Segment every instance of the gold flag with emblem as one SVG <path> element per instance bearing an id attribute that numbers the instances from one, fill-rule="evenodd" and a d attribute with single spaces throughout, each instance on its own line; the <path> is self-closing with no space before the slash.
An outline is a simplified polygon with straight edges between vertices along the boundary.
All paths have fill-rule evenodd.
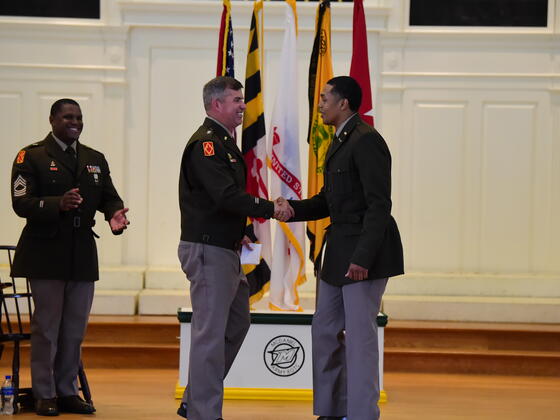
<path id="1" fill-rule="evenodd" d="M 333 77 L 331 47 L 331 20 L 330 5 L 329 1 L 323 1 L 318 6 L 316 18 L 316 29 L 309 71 L 309 89 L 308 93 L 309 103 L 309 127 L 308 132 L 309 154 L 308 183 L 308 197 L 312 197 L 320 191 L 324 184 L 323 174 L 326 154 L 333 137 L 334 131 L 333 127 L 325 125 L 318 110 L 318 106 L 320 98 L 320 93 L 326 82 Z M 330 223 L 330 218 L 307 222 L 307 234 L 310 240 L 310 257 L 317 267 L 318 259 L 324 239 L 325 229 Z"/>

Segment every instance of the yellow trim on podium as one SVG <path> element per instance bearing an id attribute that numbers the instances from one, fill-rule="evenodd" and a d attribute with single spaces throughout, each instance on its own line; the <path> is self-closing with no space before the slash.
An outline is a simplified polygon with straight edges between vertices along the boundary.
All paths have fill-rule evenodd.
<path id="1" fill-rule="evenodd" d="M 292 389 L 270 388 L 225 388 L 224 393 L 224 399 L 247 400 L 272 400 L 295 401 L 312 401 L 313 397 L 313 393 L 311 389 Z"/>
<path id="2" fill-rule="evenodd" d="M 184 392 L 184 391 L 186 387 L 182 387 L 180 386 L 178 380 L 175 389 L 175 399 L 182 399 Z"/>
<path id="3" fill-rule="evenodd" d="M 292 389 L 270 388 L 224 388 L 224 399 L 237 400 L 269 400 L 292 401 L 312 401 L 313 397 L 313 393 L 311 389 Z M 183 395 L 185 387 L 181 387 L 178 382 L 175 389 L 175 399 L 181 399 Z M 387 402 L 387 394 L 383 389 L 380 394 L 380 398 L 379 403 L 383 403 Z"/>
<path id="4" fill-rule="evenodd" d="M 386 403 L 388 400 L 386 392 L 383 390 L 381 390 L 380 393 L 379 403 Z"/>

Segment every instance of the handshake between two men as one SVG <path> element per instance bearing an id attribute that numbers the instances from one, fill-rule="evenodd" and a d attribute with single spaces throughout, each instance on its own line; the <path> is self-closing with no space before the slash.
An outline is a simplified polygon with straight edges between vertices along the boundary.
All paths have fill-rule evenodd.
<path id="1" fill-rule="evenodd" d="M 273 217 L 279 221 L 285 222 L 294 217 L 295 213 L 293 209 L 290 205 L 288 201 L 283 197 L 278 197 L 274 202 L 274 212 Z"/>

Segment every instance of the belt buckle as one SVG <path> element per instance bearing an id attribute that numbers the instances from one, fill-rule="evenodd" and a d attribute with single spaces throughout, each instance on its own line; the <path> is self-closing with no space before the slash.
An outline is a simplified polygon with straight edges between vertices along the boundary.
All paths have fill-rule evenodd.
<path id="1" fill-rule="evenodd" d="M 73 219 L 73 227 L 75 228 L 79 228 L 81 225 L 81 220 L 80 216 L 75 216 Z"/>

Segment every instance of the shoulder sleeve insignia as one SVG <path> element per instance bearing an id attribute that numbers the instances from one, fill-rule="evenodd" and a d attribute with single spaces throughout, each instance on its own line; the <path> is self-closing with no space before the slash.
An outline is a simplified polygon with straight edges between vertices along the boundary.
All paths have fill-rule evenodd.
<path id="1" fill-rule="evenodd" d="M 25 156 L 26 152 L 25 150 L 21 150 L 18 154 L 16 159 L 16 163 L 19 164 L 23 163 L 24 161 Z"/>
<path id="2" fill-rule="evenodd" d="M 211 156 L 215 155 L 214 145 L 212 141 L 205 141 L 207 142 L 203 142 L 203 146 L 204 156 Z"/>

